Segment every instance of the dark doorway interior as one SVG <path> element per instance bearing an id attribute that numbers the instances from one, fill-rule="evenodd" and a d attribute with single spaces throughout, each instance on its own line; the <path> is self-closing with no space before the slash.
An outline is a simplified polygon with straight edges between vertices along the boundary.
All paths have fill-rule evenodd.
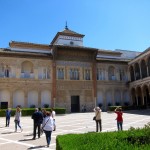
<path id="1" fill-rule="evenodd" d="M 80 103 L 79 96 L 71 96 L 71 112 L 80 112 Z"/>
<path id="2" fill-rule="evenodd" d="M 1 109 L 7 109 L 8 107 L 8 102 L 1 102 Z"/>

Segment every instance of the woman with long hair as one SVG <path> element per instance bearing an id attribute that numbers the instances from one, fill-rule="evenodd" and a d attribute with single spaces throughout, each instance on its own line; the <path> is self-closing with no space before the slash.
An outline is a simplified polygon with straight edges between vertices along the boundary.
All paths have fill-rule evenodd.
<path id="1" fill-rule="evenodd" d="M 15 121 L 14 119 L 15 125 L 15 132 L 17 132 L 17 125 L 20 129 L 22 133 L 23 130 L 22 127 L 20 125 L 21 111 L 22 110 L 18 107 L 16 108 L 15 117 Z"/>

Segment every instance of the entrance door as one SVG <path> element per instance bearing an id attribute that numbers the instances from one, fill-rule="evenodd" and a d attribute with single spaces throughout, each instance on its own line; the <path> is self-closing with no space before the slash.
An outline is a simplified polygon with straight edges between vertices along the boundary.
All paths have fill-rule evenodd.
<path id="1" fill-rule="evenodd" d="M 71 112 L 79 112 L 80 110 L 80 105 L 79 96 L 71 96 Z"/>
<path id="2" fill-rule="evenodd" d="M 8 107 L 8 102 L 1 102 L 1 109 L 7 109 Z"/>

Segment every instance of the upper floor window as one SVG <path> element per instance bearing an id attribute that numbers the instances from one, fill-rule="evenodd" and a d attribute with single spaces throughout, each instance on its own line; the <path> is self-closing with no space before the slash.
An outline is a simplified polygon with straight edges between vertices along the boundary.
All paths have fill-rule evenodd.
<path id="1" fill-rule="evenodd" d="M 64 68 L 57 68 L 57 79 L 64 79 Z"/>
<path id="2" fill-rule="evenodd" d="M 73 69 L 70 69 L 70 80 L 79 80 L 79 69 L 75 68 L 71 68 Z"/>
<path id="3" fill-rule="evenodd" d="M 40 79 L 50 79 L 50 69 L 47 67 L 41 67 L 37 70 L 39 70 L 38 77 Z"/>
<path id="4" fill-rule="evenodd" d="M 115 72 L 115 68 L 112 66 L 111 65 L 108 69 L 108 79 L 111 80 L 116 80 Z"/>
<path id="5" fill-rule="evenodd" d="M 33 69 L 33 64 L 32 63 L 28 61 L 24 61 L 21 65 L 21 78 L 34 78 Z"/>
<path id="6" fill-rule="evenodd" d="M 4 66 L 4 64 L 0 64 L 0 77 L 10 77 L 11 75 L 10 76 L 11 72 L 11 69 L 8 65 Z"/>
<path id="7" fill-rule="evenodd" d="M 105 74 L 103 69 L 102 68 L 98 68 L 97 71 L 97 80 L 105 80 Z"/>
<path id="8" fill-rule="evenodd" d="M 91 72 L 90 69 L 85 69 L 84 72 L 84 79 L 87 80 L 91 80 L 90 73 Z"/>

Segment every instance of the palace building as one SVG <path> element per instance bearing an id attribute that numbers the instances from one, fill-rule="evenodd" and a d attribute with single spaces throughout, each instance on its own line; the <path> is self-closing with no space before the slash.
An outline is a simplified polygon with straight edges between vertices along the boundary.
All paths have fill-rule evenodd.
<path id="1" fill-rule="evenodd" d="M 44 107 L 44 105 L 48 105 L 50 107 L 61 107 L 66 108 L 67 112 L 80 112 L 83 106 L 86 107 L 86 111 L 92 111 L 96 105 L 102 106 L 102 110 L 107 110 L 108 105 L 143 105 L 150 106 L 150 49 L 148 49 L 142 53 L 124 50 L 114 50 L 114 51 L 88 47 L 83 45 L 83 41 L 84 35 L 75 32 L 71 30 L 66 26 L 64 30 L 57 33 L 50 44 L 45 45 L 25 42 L 11 41 L 9 44 L 9 48 L 0 48 L 0 103 L 1 107 L 5 105 L 9 107 L 14 108 L 19 105 L 22 107 Z"/>

